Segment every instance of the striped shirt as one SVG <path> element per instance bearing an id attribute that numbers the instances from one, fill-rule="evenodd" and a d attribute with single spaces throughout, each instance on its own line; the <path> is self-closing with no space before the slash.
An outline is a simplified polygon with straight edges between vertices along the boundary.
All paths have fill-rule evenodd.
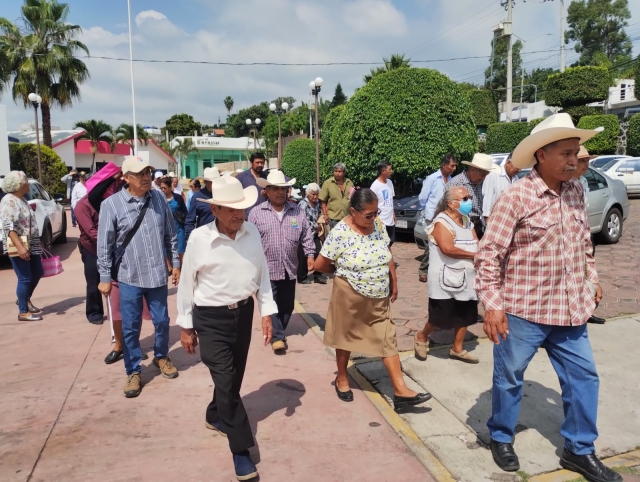
<path id="1" fill-rule="evenodd" d="M 285 203 L 283 215 L 281 221 L 269 201 L 254 207 L 250 212 L 248 221 L 256 226 L 261 236 L 263 250 L 266 258 L 271 280 L 274 281 L 286 279 L 285 272 L 291 280 L 297 278 L 298 259 L 297 254 L 299 244 L 303 245 L 305 255 L 309 258 L 315 257 L 315 246 L 313 238 L 313 233 L 303 210 L 296 204 L 289 202 Z"/>
<path id="2" fill-rule="evenodd" d="M 575 326 L 584 324 L 595 310 L 595 301 L 585 280 L 598 284 L 598 281 L 582 187 L 577 179 L 562 183 L 560 195 L 549 189 L 534 168 L 526 177 L 515 183 L 499 197 L 493 209 L 475 259 L 476 276 L 475 288 L 486 310 L 504 310 L 508 313 L 535 323 L 558 326 Z M 504 269 L 501 276 L 501 263 Z"/>
<path id="3" fill-rule="evenodd" d="M 481 218 L 483 210 L 483 181 L 477 184 L 473 184 L 468 177 L 466 171 L 453 178 L 450 182 L 448 188 L 454 187 L 454 186 L 466 188 L 469 193 L 472 197 L 472 209 L 469 216 L 472 220 Z"/>
<path id="4" fill-rule="evenodd" d="M 140 227 L 127 247 L 118 274 L 118 281 L 141 288 L 155 288 L 166 285 L 168 278 L 167 265 L 165 259 L 167 255 L 171 258 L 173 268 L 180 268 L 177 246 L 177 230 L 173 215 L 164 195 L 158 190 L 149 190 L 142 199 L 132 196 L 126 188 L 104 200 L 101 206 L 99 221 L 97 254 L 98 258 L 98 268 L 101 282 L 109 282 L 111 278 L 112 253 L 116 246 L 121 246 L 127 234 L 133 227 L 147 197 L 151 198 L 149 206 Z"/>

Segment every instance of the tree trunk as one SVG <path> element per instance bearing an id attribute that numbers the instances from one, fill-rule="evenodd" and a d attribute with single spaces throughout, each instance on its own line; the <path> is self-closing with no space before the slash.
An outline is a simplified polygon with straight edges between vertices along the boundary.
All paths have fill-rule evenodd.
<path id="1" fill-rule="evenodd" d="M 93 174 L 95 173 L 94 168 L 95 170 L 95 156 L 96 154 L 94 150 L 92 158 L 92 163 L 90 173 Z"/>
<path id="2" fill-rule="evenodd" d="M 52 147 L 51 126 L 51 114 L 50 107 L 46 101 L 41 102 L 42 127 L 43 144 L 51 148 Z"/>

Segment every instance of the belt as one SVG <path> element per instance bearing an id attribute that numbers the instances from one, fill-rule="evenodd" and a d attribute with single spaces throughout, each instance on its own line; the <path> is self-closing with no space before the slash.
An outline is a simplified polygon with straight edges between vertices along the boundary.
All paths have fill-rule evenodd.
<path id="1" fill-rule="evenodd" d="M 232 310 L 237 309 L 247 304 L 251 298 L 250 296 L 249 298 L 242 300 L 238 302 L 227 305 L 221 306 L 198 306 L 199 309 L 203 309 L 205 310 L 209 309 L 222 310 Z"/>

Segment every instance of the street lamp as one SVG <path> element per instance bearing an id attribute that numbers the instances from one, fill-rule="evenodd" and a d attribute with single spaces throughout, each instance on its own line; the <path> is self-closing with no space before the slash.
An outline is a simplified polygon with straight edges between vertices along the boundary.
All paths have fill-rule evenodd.
<path id="1" fill-rule="evenodd" d="M 324 81 L 321 77 L 317 77 L 317 78 L 309 83 L 311 90 L 312 95 L 314 95 L 315 99 L 315 129 L 316 151 L 316 180 L 319 185 L 320 183 L 320 172 L 319 149 L 319 131 L 318 108 L 318 97 L 322 86 Z"/>
<path id="2" fill-rule="evenodd" d="M 283 102 L 279 108 L 275 103 L 271 103 L 269 107 L 271 111 L 275 113 L 278 117 L 278 150 L 277 154 L 278 164 L 278 169 L 281 169 L 282 149 L 281 121 L 280 116 L 288 111 L 289 105 L 287 102 Z"/>
<path id="3" fill-rule="evenodd" d="M 246 119 L 246 125 L 249 126 L 250 130 L 253 134 L 254 142 L 254 152 L 257 151 L 256 142 L 256 133 L 261 123 L 261 119 L 257 118 L 253 121 L 250 119 Z M 256 125 L 253 128 L 252 125 Z"/>
<path id="4" fill-rule="evenodd" d="M 28 96 L 29 102 L 30 100 L 34 108 L 35 116 L 36 141 L 37 147 L 38 171 L 39 183 L 42 184 L 43 183 L 42 174 L 40 144 L 39 134 L 38 113 L 38 108 L 42 101 L 42 97 L 34 93 L 30 93 Z"/>

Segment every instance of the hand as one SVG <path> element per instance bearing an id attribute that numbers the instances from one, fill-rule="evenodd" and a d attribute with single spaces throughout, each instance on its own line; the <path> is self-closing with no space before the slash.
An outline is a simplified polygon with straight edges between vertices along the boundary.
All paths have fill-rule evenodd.
<path id="1" fill-rule="evenodd" d="M 312 272 L 314 269 L 314 258 L 310 258 L 307 258 L 307 268 L 308 272 Z"/>
<path id="2" fill-rule="evenodd" d="M 595 297 L 596 307 L 598 306 L 603 296 L 603 292 L 602 288 L 600 284 L 596 284 L 596 293 Z"/>
<path id="3" fill-rule="evenodd" d="M 112 285 L 111 287 L 111 282 L 102 282 L 98 284 L 98 289 L 105 297 L 109 295 L 111 291 Z"/>
<path id="4" fill-rule="evenodd" d="M 391 303 L 393 303 L 397 300 L 398 294 L 398 292 L 397 283 L 396 283 L 392 281 L 391 284 L 391 288 L 390 286 L 391 292 L 390 299 Z"/>
<path id="5" fill-rule="evenodd" d="M 172 281 L 174 286 L 178 285 L 180 278 L 180 268 L 173 268 L 172 271 Z"/>
<path id="6" fill-rule="evenodd" d="M 496 344 L 500 345 L 500 336 L 505 341 L 509 333 L 507 316 L 504 310 L 489 310 L 485 313 L 483 329 L 488 338 Z"/>
<path id="7" fill-rule="evenodd" d="M 19 257 L 23 260 L 30 260 L 30 254 L 28 250 L 26 249 L 22 243 L 18 243 L 16 246 L 17 252 Z"/>
<path id="8" fill-rule="evenodd" d="M 262 317 L 262 325 L 264 344 L 266 347 L 271 341 L 273 329 L 271 315 Z"/>
<path id="9" fill-rule="evenodd" d="M 183 328 L 181 332 L 180 338 L 181 344 L 183 348 L 187 353 L 191 354 L 195 354 L 195 349 L 198 344 L 198 338 L 193 329 L 185 329 Z"/>

